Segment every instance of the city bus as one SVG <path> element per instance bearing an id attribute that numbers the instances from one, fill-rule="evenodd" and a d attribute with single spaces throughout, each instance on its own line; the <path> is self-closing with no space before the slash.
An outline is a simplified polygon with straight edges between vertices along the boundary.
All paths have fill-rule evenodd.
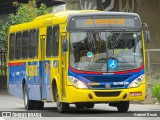
<path id="1" fill-rule="evenodd" d="M 110 106 L 117 107 L 118 112 L 127 112 L 131 101 L 135 100 L 142 101 L 145 99 L 146 91 L 145 60 L 145 38 L 149 41 L 149 33 L 148 29 L 143 30 L 143 25 L 138 14 L 134 13 L 116 12 L 109 12 L 90 10 L 78 11 L 64 11 L 40 16 L 29 22 L 12 26 L 11 26 L 9 31 L 8 50 L 8 92 L 13 95 L 24 99 L 24 105 L 27 110 L 36 110 L 43 109 L 44 105 L 44 102 L 56 102 L 58 112 L 68 112 L 70 104 L 75 104 L 76 109 L 93 108 L 95 104 L 101 103 L 108 104 Z"/>

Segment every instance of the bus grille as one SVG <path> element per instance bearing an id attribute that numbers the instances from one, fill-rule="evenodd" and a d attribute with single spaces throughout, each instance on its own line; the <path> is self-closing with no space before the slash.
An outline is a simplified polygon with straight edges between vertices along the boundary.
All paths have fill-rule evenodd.
<path id="1" fill-rule="evenodd" d="M 113 76 L 115 77 L 111 76 L 112 77 L 108 76 L 103 77 L 105 76 L 85 76 L 83 77 L 93 82 L 121 82 L 129 78 L 130 77 L 132 76 L 127 75 L 129 76 Z"/>
<path id="2" fill-rule="evenodd" d="M 120 91 L 116 91 L 114 92 L 94 92 L 97 97 L 115 97 L 119 96 L 121 92 Z"/>

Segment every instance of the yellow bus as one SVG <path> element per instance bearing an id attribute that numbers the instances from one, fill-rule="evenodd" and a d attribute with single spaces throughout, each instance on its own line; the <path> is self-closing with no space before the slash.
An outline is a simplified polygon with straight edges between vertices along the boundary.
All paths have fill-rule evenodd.
<path id="1" fill-rule="evenodd" d="M 95 103 L 107 103 L 111 106 L 117 107 L 118 111 L 123 112 L 128 111 L 130 101 L 135 100 L 144 100 L 145 96 L 146 83 L 145 70 L 145 51 L 144 40 L 145 36 L 149 41 L 149 31 L 143 32 L 143 26 L 139 16 L 135 13 L 113 12 L 95 11 L 89 10 L 91 11 L 65 11 L 44 15 L 36 18 L 30 22 L 11 26 L 9 31 L 8 54 L 8 92 L 13 95 L 17 96 L 24 99 L 24 105 L 27 110 L 38 109 L 43 109 L 44 105 L 44 102 L 57 102 L 57 111 L 62 112 L 68 112 L 70 104 L 75 104 L 76 108 L 93 108 Z"/>

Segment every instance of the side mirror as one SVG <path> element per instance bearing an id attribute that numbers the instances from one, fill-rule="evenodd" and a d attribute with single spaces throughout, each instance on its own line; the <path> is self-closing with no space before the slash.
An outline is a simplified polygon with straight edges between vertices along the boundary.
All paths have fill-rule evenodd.
<path id="1" fill-rule="evenodd" d="M 146 42 L 150 42 L 151 38 L 150 37 L 150 31 L 148 29 L 148 25 L 145 23 L 143 23 L 144 36 L 146 41 Z"/>
<path id="2" fill-rule="evenodd" d="M 145 34 L 145 38 L 146 42 L 150 42 L 150 31 L 147 31 L 146 29 Z"/>
<path id="3" fill-rule="evenodd" d="M 65 39 L 64 38 L 62 45 L 62 49 L 64 53 L 67 51 L 68 51 L 68 41 Z"/>

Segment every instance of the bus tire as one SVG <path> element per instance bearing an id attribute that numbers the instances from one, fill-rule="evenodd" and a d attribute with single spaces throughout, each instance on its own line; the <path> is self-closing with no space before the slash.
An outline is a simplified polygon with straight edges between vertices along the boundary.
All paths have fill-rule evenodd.
<path id="1" fill-rule="evenodd" d="M 124 101 L 117 103 L 117 108 L 119 112 L 127 112 L 128 111 L 130 102 L 128 101 Z"/>
<path id="2" fill-rule="evenodd" d="M 29 100 L 29 97 L 28 92 L 25 84 L 23 90 L 24 103 L 26 110 L 34 110 L 35 106 L 35 101 L 31 100 Z"/>
<path id="3" fill-rule="evenodd" d="M 94 103 L 77 103 L 75 104 L 77 109 L 92 108 L 94 108 Z"/>
<path id="4" fill-rule="evenodd" d="M 85 107 L 85 105 L 77 103 L 75 105 L 77 110 L 78 109 L 84 109 Z"/>
<path id="5" fill-rule="evenodd" d="M 87 105 L 86 103 L 86 108 L 94 108 L 94 103 L 88 103 Z"/>
<path id="6" fill-rule="evenodd" d="M 58 91 L 56 86 L 54 86 L 54 91 L 55 99 L 57 106 L 57 111 L 61 113 L 64 113 L 68 111 L 69 109 L 69 104 L 68 103 L 60 102 L 59 97 Z"/>
<path id="7" fill-rule="evenodd" d="M 35 109 L 38 110 L 42 110 L 44 107 L 44 102 L 40 101 L 35 101 Z"/>

